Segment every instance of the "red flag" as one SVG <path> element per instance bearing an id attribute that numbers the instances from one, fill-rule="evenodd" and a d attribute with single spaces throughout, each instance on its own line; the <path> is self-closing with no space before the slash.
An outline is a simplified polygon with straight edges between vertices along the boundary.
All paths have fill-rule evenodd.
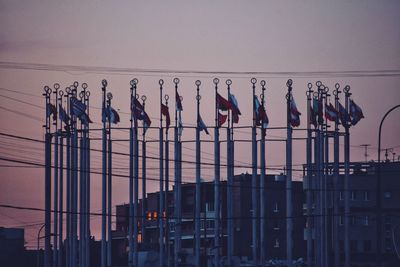
<path id="1" fill-rule="evenodd" d="M 218 112 L 218 127 L 220 127 L 225 123 L 227 119 L 227 115 L 222 114 Z"/>
<path id="2" fill-rule="evenodd" d="M 225 111 L 226 111 L 230 109 L 231 109 L 231 105 L 229 101 L 224 98 L 219 94 L 217 92 L 216 97 L 217 108 L 220 110 Z"/>
<path id="3" fill-rule="evenodd" d="M 171 122 L 170 119 L 169 109 L 168 106 L 167 106 L 163 104 L 161 104 L 161 110 L 162 116 L 163 114 L 166 118 L 166 127 L 168 130 Z"/>

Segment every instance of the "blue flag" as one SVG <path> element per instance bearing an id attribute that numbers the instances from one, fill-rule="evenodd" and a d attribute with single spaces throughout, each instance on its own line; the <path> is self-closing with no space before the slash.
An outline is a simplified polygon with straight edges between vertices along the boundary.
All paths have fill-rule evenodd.
<path id="1" fill-rule="evenodd" d="M 199 116 L 199 123 L 198 128 L 199 126 L 200 131 L 203 131 L 203 129 L 208 136 L 209 134 L 207 127 L 203 121 L 200 115 Z"/>

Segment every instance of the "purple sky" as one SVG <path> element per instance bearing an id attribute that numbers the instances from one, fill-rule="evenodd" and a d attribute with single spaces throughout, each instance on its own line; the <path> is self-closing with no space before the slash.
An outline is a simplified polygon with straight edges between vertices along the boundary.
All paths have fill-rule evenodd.
<path id="1" fill-rule="evenodd" d="M 398 1 L 253 1 L 249 2 L 231 1 L 205 1 L 190 4 L 186 1 L 149 1 L 145 3 L 128 1 L 95 3 L 40 1 L 0 1 L 0 62 L 9 62 L 153 69 L 250 72 L 254 71 L 273 72 L 400 70 L 400 19 L 398 12 L 400 5 Z M 166 80 L 165 92 L 173 96 L 172 74 L 160 74 L 60 71 L 21 70 L 0 68 L 0 108 L 1 132 L 43 139 L 42 121 L 44 113 L 41 95 L 43 86 L 59 82 L 63 89 L 74 81 L 87 82 L 91 91 L 92 119 L 100 123 L 100 111 L 92 107 L 100 107 L 100 82 L 105 77 L 109 82 L 109 90 L 114 94 L 113 105 L 124 113 L 129 111 L 129 81 L 135 77 L 140 80 L 138 92 L 148 96 L 147 107 L 155 125 L 158 125 L 158 78 Z M 400 102 L 399 77 L 301 77 L 266 75 L 255 78 L 267 80 L 267 109 L 271 126 L 285 126 L 285 109 L 286 79 L 294 79 L 294 95 L 305 127 L 305 93 L 307 83 L 321 80 L 332 89 L 337 81 L 343 86 L 349 84 L 355 100 L 363 109 L 366 118 L 351 130 L 351 160 L 364 160 L 364 151 L 358 145 L 371 144 L 370 157 L 376 159 L 377 136 L 380 119 L 387 110 Z M 14 164 L 1 161 L 0 203 L 36 207 L 43 207 L 43 170 L 34 168 L 17 169 L 5 166 Z M 213 96 L 212 75 L 181 75 L 180 93 L 184 98 L 184 124 L 194 124 L 195 79 L 202 80 L 202 116 L 206 124 L 213 125 Z M 38 162 L 44 162 L 42 144 L 5 138 L 0 139 L 0 156 Z M 232 92 L 236 95 L 243 115 L 239 125 L 251 125 L 251 87 L 249 81 L 252 75 L 220 75 L 221 80 L 233 78 Z M 13 226 L 39 223 L 44 219 L 41 212 L 24 212 L 0 208 L 0 226 Z M 382 147 L 397 147 L 394 151 L 400 154 L 398 137 L 400 132 L 398 120 L 400 111 L 395 111 L 385 122 Z M 267 148 L 267 165 L 281 167 L 284 163 L 284 144 L 268 143 Z M 115 178 L 113 204 L 128 202 L 127 180 Z M 92 191 L 93 211 L 100 210 L 100 177 L 94 175 Z M 245 144 L 237 144 L 237 160 L 250 165 L 250 147 Z M 296 142 L 294 149 L 294 164 L 304 164 L 305 142 Z M 32 245 L 38 230 L 37 226 L 27 228 L 27 241 Z M 212 146 L 204 144 L 203 161 L 212 159 Z M 184 171 L 184 181 L 194 181 L 194 172 L 189 169 Z M 94 169 L 102 165 L 100 153 L 92 157 Z M 192 160 L 194 144 L 187 144 L 184 153 Z M 284 138 L 284 131 L 269 131 L 270 138 Z M 116 166 L 127 167 L 127 158 L 115 158 Z M 244 130 L 236 134 L 237 138 L 248 139 L 251 132 Z M 211 180 L 213 171 L 205 169 L 201 171 L 205 180 Z M 121 113 L 121 126 L 129 126 L 129 116 Z M 97 235 L 100 220 L 96 216 L 93 220 L 93 232 Z M 185 129 L 184 139 L 192 139 L 195 133 Z M 152 144 L 148 151 L 157 155 L 159 146 Z M 127 132 L 115 131 L 115 137 L 127 137 Z M 126 144 L 115 145 L 115 150 L 126 151 Z M 148 169 L 149 176 L 157 177 L 157 170 Z M 294 172 L 294 179 L 301 179 L 301 172 Z M 226 88 L 223 83 L 220 88 L 222 94 L 226 95 Z M 10 97 L 19 99 L 32 105 L 13 101 Z M 151 190 L 156 190 L 157 182 L 149 185 Z M 158 162 L 150 162 L 148 167 L 156 167 Z M 14 111 L 30 114 L 23 117 Z M 208 136 L 202 134 L 204 140 L 213 140 Z M 156 133 L 149 132 L 150 137 L 156 138 Z M 296 132 L 300 138 L 303 133 Z"/>

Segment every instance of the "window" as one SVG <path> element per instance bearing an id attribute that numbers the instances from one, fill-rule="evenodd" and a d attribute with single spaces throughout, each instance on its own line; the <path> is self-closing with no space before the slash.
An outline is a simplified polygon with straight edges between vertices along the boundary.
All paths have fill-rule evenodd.
<path id="1" fill-rule="evenodd" d="M 274 248 L 279 248 L 280 247 L 279 243 L 279 239 L 277 237 L 275 240 Z"/>
<path id="2" fill-rule="evenodd" d="M 273 228 L 273 230 L 279 230 L 280 228 L 279 229 L 279 225 L 278 221 L 274 221 Z"/>
<path id="3" fill-rule="evenodd" d="M 278 211 L 279 213 L 279 209 L 278 204 L 279 203 L 275 202 L 273 212 L 277 213 Z"/>
<path id="4" fill-rule="evenodd" d="M 147 220 L 150 221 L 151 221 L 152 217 L 152 213 L 150 212 L 148 212 L 147 215 Z"/>
<path id="5" fill-rule="evenodd" d="M 389 191 L 385 191 L 384 194 L 384 198 L 386 199 L 390 199 L 392 197 L 392 193 Z"/>
<path id="6" fill-rule="evenodd" d="M 354 200 L 352 201 L 356 200 L 356 191 L 351 191 L 351 200 Z"/>
<path id="7" fill-rule="evenodd" d="M 364 191 L 364 201 L 369 201 L 370 200 L 369 195 L 369 191 Z"/>
<path id="8" fill-rule="evenodd" d="M 363 224 L 364 226 L 368 226 L 369 224 L 369 216 L 367 215 L 365 216 L 364 216 L 363 220 Z"/>
<path id="9" fill-rule="evenodd" d="M 372 244 L 371 240 L 364 240 L 363 243 L 363 251 L 366 252 L 370 252 L 372 248 Z"/>
<path id="10" fill-rule="evenodd" d="M 169 223 L 170 231 L 171 232 L 175 232 L 175 222 L 170 221 L 172 222 Z"/>
<path id="11" fill-rule="evenodd" d="M 342 191 L 340 191 L 339 194 L 339 198 L 340 200 L 344 200 L 344 195 Z"/>
<path id="12" fill-rule="evenodd" d="M 213 212 L 214 210 L 214 203 L 206 203 L 206 211 L 209 212 Z"/>

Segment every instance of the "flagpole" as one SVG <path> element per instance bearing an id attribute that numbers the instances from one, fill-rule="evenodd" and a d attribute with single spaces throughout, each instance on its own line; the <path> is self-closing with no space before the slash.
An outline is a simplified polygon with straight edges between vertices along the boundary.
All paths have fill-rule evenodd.
<path id="1" fill-rule="evenodd" d="M 344 151 L 345 149 L 344 158 L 344 162 L 345 174 L 344 181 L 345 203 L 345 235 L 344 239 L 345 253 L 345 267 L 350 267 L 351 260 L 350 253 L 350 184 L 349 169 L 350 151 L 349 142 L 350 144 L 349 128 L 350 126 L 346 120 L 345 130 Z M 348 112 L 349 102 L 349 98 L 351 94 L 350 91 L 350 86 L 347 85 L 343 90 L 345 94 L 345 107 L 347 114 Z"/>
<path id="2" fill-rule="evenodd" d="M 45 164 L 45 200 L 45 259 L 44 263 L 45 267 L 51 267 L 51 242 L 50 238 L 51 230 L 51 169 L 51 132 L 50 134 L 51 126 L 50 119 L 47 115 L 47 110 L 50 103 L 50 97 L 52 90 L 47 86 L 45 86 L 43 96 L 45 96 L 46 109 L 45 110 L 46 121 L 45 126 Z"/>
<path id="3" fill-rule="evenodd" d="M 312 205 L 312 158 L 311 160 L 312 154 L 312 140 L 311 117 L 312 115 L 310 111 L 311 107 L 311 100 L 313 91 L 312 90 L 312 84 L 308 82 L 308 90 L 306 94 L 307 96 L 307 137 L 306 150 L 307 156 L 306 154 L 307 167 L 306 186 L 307 190 L 306 192 L 307 214 L 307 233 L 306 231 L 307 237 L 307 266 L 312 266 L 312 248 L 313 244 L 312 235 Z"/>
<path id="4" fill-rule="evenodd" d="M 181 216 L 182 216 L 181 212 L 180 191 L 179 167 L 180 162 L 179 161 L 179 143 L 178 145 L 179 133 L 178 117 L 177 102 L 175 105 L 175 118 L 174 141 L 174 157 L 175 159 L 174 166 L 175 182 L 174 189 L 175 217 L 175 224 L 174 247 L 174 267 L 178 267 L 178 261 L 179 253 L 181 246 Z M 173 81 L 175 85 L 175 94 L 177 97 L 178 89 L 179 79 L 174 77 Z"/>
<path id="5" fill-rule="evenodd" d="M 144 244 L 146 239 L 145 230 L 146 230 L 145 225 L 147 209 L 146 187 L 146 128 L 146 123 L 144 118 L 143 120 L 143 124 L 142 143 L 142 214 L 141 235 L 141 239 L 143 244 Z M 147 98 L 144 94 L 141 98 L 142 100 L 143 112 L 145 112 L 145 102 Z"/>
<path id="6" fill-rule="evenodd" d="M 66 185 L 66 209 L 67 213 L 66 215 L 67 219 L 66 228 L 66 239 L 67 243 L 66 248 L 66 266 L 71 267 L 72 263 L 72 243 L 71 236 L 72 232 L 71 227 L 71 174 L 71 126 L 72 120 L 69 121 L 70 125 L 68 127 L 66 142 L 66 180 L 67 178 Z M 71 87 L 66 87 L 66 93 L 65 97 L 67 98 L 66 109 L 67 114 L 70 114 L 70 103 Z"/>
<path id="7" fill-rule="evenodd" d="M 72 201 L 72 266 L 75 267 L 77 266 L 78 262 L 77 263 L 78 257 L 77 244 L 78 240 L 77 231 L 77 222 L 78 216 L 77 218 L 78 205 L 77 201 L 78 201 L 78 169 L 78 142 L 77 119 L 77 115 L 71 116 L 73 132 L 72 139 L 72 184 L 71 189 L 72 189 L 71 193 Z M 78 82 L 74 82 L 72 92 L 73 97 L 77 98 L 77 92 Z"/>
<path id="8" fill-rule="evenodd" d="M 89 125 L 86 125 L 84 135 L 85 133 L 85 212 L 86 210 L 85 219 L 85 266 L 88 267 L 90 266 L 90 250 L 91 252 L 90 245 L 90 144 L 89 129 Z M 82 86 L 85 92 L 85 103 L 87 107 L 87 113 L 89 118 L 89 100 L 90 92 L 86 91 L 87 85 L 86 83 L 83 83 Z"/>
<path id="9" fill-rule="evenodd" d="M 130 127 L 129 150 L 129 154 L 130 152 L 129 159 L 129 209 L 128 232 L 128 240 L 129 244 L 128 259 L 128 267 L 133 267 L 133 238 L 132 234 L 133 234 L 132 228 L 133 224 L 133 187 L 134 165 L 134 143 L 133 138 L 134 140 L 133 110 L 135 110 L 135 101 L 132 100 L 136 97 L 136 84 L 135 80 L 131 80 L 130 83 L 131 87 L 130 88 L 130 108 L 131 112 L 130 121 Z M 135 117 L 135 128 L 137 124 Z"/>
<path id="10" fill-rule="evenodd" d="M 219 130 L 220 125 L 218 119 L 218 104 L 216 100 L 215 103 L 215 119 L 214 142 L 214 160 L 215 166 L 214 173 L 215 177 L 214 186 L 214 258 L 214 267 L 220 267 L 220 233 L 219 229 L 220 215 L 220 155 Z M 213 82 L 215 85 L 215 98 L 217 99 L 219 78 L 214 78 Z"/>
<path id="11" fill-rule="evenodd" d="M 200 101 L 201 97 L 199 93 L 201 83 L 200 80 L 196 80 L 195 84 L 197 87 L 197 93 L 196 97 L 197 103 L 197 116 L 196 139 L 196 179 L 195 202 L 195 252 L 196 250 L 195 257 L 195 263 L 196 267 L 200 267 L 200 242 L 201 238 L 200 233 L 200 208 L 201 210 L 200 201 L 200 189 L 201 183 L 200 185 L 201 180 L 200 165 L 200 157 L 201 153 L 200 149 L 200 126 L 199 128 L 200 120 Z"/>
<path id="12" fill-rule="evenodd" d="M 108 144 L 107 157 L 108 169 L 107 190 L 108 188 L 107 197 L 107 207 L 108 205 L 107 214 L 108 223 L 107 221 L 108 232 L 107 253 L 107 266 L 110 267 L 112 266 L 112 149 L 111 126 L 111 121 L 109 118 L 108 123 Z M 107 109 L 108 107 L 111 113 L 111 101 L 113 97 L 111 93 L 109 93 L 111 92 L 107 93 Z"/>
<path id="13" fill-rule="evenodd" d="M 83 128 L 83 124 L 81 121 L 80 125 L 79 156 L 79 166 L 77 164 L 77 168 L 79 167 L 79 189 L 78 187 L 79 193 L 79 238 L 78 243 L 79 257 L 78 255 L 79 261 L 79 266 L 83 265 L 84 258 L 83 249 L 84 251 L 83 242 L 84 229 L 83 224 L 83 213 L 84 209 L 83 205 L 84 191 L 84 187 L 83 183 L 84 179 L 84 164 L 85 166 L 84 160 L 85 156 L 84 155 L 84 139 Z M 83 92 L 79 92 L 80 101 L 84 100 L 83 99 Z"/>
<path id="14" fill-rule="evenodd" d="M 324 226 L 323 230 L 324 244 L 323 249 L 324 247 L 324 266 L 329 267 L 331 262 L 329 258 L 328 251 L 328 247 L 331 242 L 329 242 L 328 233 L 328 217 L 328 185 L 329 173 L 328 169 L 329 159 L 329 145 L 328 126 L 328 122 L 326 118 L 323 127 L 324 127 L 323 140 L 322 146 L 324 150 L 324 154 L 322 155 L 323 159 L 323 171 L 324 169 L 323 178 L 323 185 L 324 183 L 323 191 L 324 199 L 323 201 L 324 205 L 323 218 Z M 324 98 L 324 102 L 325 108 L 327 105 L 327 99 L 330 95 L 328 93 L 329 89 L 326 85 L 323 94 Z"/>
<path id="15" fill-rule="evenodd" d="M 257 147 L 256 132 L 257 128 L 256 124 L 255 101 L 254 102 L 255 92 L 255 85 L 257 81 L 255 78 L 251 78 L 252 88 L 253 117 L 252 134 L 252 177 L 251 181 L 252 193 L 252 251 L 253 265 L 254 267 L 258 266 L 258 239 L 257 218 L 258 214 L 257 203 Z"/>
<path id="16" fill-rule="evenodd" d="M 58 163 L 59 160 L 58 155 L 59 151 L 58 136 L 59 136 L 58 131 L 58 122 L 57 117 L 53 125 L 55 126 L 54 139 L 54 188 L 53 203 L 54 207 L 53 220 L 54 233 L 53 238 L 53 267 L 58 267 L 58 191 L 59 183 L 58 176 L 59 172 Z M 60 84 L 55 83 L 53 92 L 55 95 L 55 105 L 57 110 L 58 102 L 58 89 L 60 88 Z"/>
<path id="17" fill-rule="evenodd" d="M 340 257 L 339 234 L 339 205 L 340 201 L 339 192 L 339 137 L 339 117 L 337 116 L 335 120 L 334 141 L 334 170 L 333 174 L 334 192 L 334 221 L 333 219 L 334 224 L 333 231 L 334 231 L 333 235 L 334 243 L 334 267 L 339 267 L 340 263 Z M 335 89 L 333 93 L 335 97 L 335 109 L 338 110 L 339 93 L 340 95 L 341 91 L 339 90 L 340 86 L 337 82 L 335 85 Z"/>
<path id="18" fill-rule="evenodd" d="M 163 101 L 162 98 L 162 94 L 164 81 L 161 79 L 159 80 L 160 90 L 160 117 L 159 140 L 159 152 L 160 157 L 159 161 L 160 175 L 159 187 L 160 191 L 159 196 L 159 216 L 157 216 L 159 223 L 159 261 L 160 267 L 164 267 L 164 244 L 163 242 L 164 234 L 163 215 L 162 217 L 164 209 L 163 180 L 164 177 L 163 172 L 163 154 L 164 156 L 163 147 L 163 131 L 162 118 L 163 114 L 162 113 L 161 106 Z"/>
<path id="19" fill-rule="evenodd" d="M 266 215 L 265 211 L 266 205 L 266 187 L 265 189 L 266 181 L 266 168 L 265 149 L 266 129 L 263 121 L 261 121 L 261 131 L 260 154 L 260 168 L 261 166 L 260 175 L 260 235 L 261 239 L 260 246 L 261 247 L 260 256 L 261 266 L 265 266 L 264 265 L 266 258 L 266 231 L 265 233 L 266 225 Z M 260 95 L 261 99 L 261 104 L 264 110 L 265 102 L 265 93 L 266 87 L 265 89 L 266 83 L 264 79 L 259 83 L 262 87 L 262 94 Z"/>
<path id="20" fill-rule="evenodd" d="M 228 109 L 228 116 L 227 139 L 227 196 L 227 256 L 228 266 L 232 265 L 233 243 L 234 242 L 233 235 L 233 200 L 232 196 L 233 174 L 232 172 L 233 170 L 232 166 L 233 162 L 232 158 L 233 156 L 233 144 L 232 140 L 233 116 L 231 122 L 229 114 L 230 113 Z M 226 82 L 228 94 L 228 100 L 230 93 L 230 86 L 232 82 L 229 78 Z"/>
<path id="21" fill-rule="evenodd" d="M 286 155 L 286 214 L 287 220 L 286 231 L 287 229 L 286 236 L 287 242 L 286 246 L 287 256 L 287 266 L 290 267 L 292 266 L 292 248 L 293 244 L 292 235 L 293 224 L 292 197 L 292 128 L 290 122 L 291 114 L 291 109 L 290 109 L 292 98 L 292 81 L 293 80 L 289 79 L 286 84 L 288 88 L 287 99 L 287 132 Z"/>
<path id="22" fill-rule="evenodd" d="M 169 221 L 168 210 L 169 180 L 169 145 L 168 132 L 168 128 L 166 128 L 165 147 L 165 195 L 164 193 L 165 201 L 165 238 L 166 252 L 167 266 L 169 267 L 170 265 L 170 257 L 169 236 Z M 164 96 L 166 105 L 168 108 L 168 104 L 169 96 L 167 95 Z"/>
<path id="23" fill-rule="evenodd" d="M 63 186 L 64 181 L 63 177 L 64 171 L 64 165 L 63 167 L 64 159 L 64 145 L 63 141 L 64 137 L 63 133 L 63 122 L 64 121 L 60 120 L 60 139 L 59 162 L 59 226 L 58 224 L 59 229 L 58 231 L 59 233 L 59 237 L 58 242 L 59 240 L 58 248 L 59 246 L 58 261 L 58 266 L 60 267 L 64 267 L 63 262 L 63 210 L 64 194 L 63 196 L 64 184 Z M 58 100 L 60 104 L 58 104 L 62 107 L 62 99 L 64 92 L 61 90 L 58 95 L 59 99 Z M 58 110 L 58 106 L 56 106 L 57 108 Z"/>
<path id="24" fill-rule="evenodd" d="M 138 218 L 139 212 L 138 214 L 139 204 L 139 152 L 138 129 L 138 125 L 136 120 L 134 131 L 134 144 L 133 142 L 134 148 L 134 182 L 134 203 L 133 208 L 134 214 L 133 212 L 134 239 L 134 259 L 133 257 L 135 267 L 138 266 L 138 236 L 139 232 L 138 225 Z M 140 96 L 136 94 L 136 89 L 137 83 L 135 84 L 134 97 L 138 98 Z"/>
<path id="25" fill-rule="evenodd" d="M 107 188 L 107 158 L 106 154 L 107 148 L 107 135 L 106 124 L 106 120 L 104 117 L 103 121 L 102 138 L 102 228 L 101 251 L 101 267 L 106 267 L 107 263 L 107 253 L 106 251 L 107 247 L 106 238 L 107 230 L 106 226 L 107 222 L 106 218 L 107 200 L 106 194 Z M 102 82 L 102 111 L 105 112 L 106 106 L 106 94 L 107 80 L 103 79 Z"/>

